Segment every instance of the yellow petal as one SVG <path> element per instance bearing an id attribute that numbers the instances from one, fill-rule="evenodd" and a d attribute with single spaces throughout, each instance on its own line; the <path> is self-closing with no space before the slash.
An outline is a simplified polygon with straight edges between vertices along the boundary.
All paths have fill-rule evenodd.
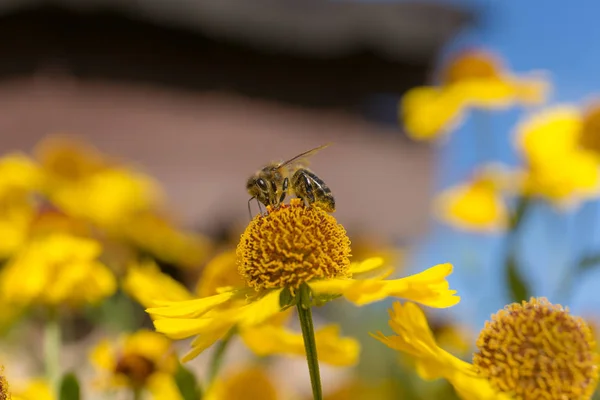
<path id="1" fill-rule="evenodd" d="M 462 229 L 483 232 L 494 232 L 506 229 L 508 222 L 508 210 L 495 182 L 485 174 L 481 174 L 471 182 L 453 187 L 444 191 L 436 198 L 434 206 L 437 216 L 448 224 Z"/>
<path id="2" fill-rule="evenodd" d="M 196 318 L 189 319 L 179 318 L 166 318 L 162 319 L 157 319 L 153 321 L 156 331 L 163 333 L 171 339 L 183 339 L 192 336 L 211 332 L 213 331 L 217 320 L 213 318 L 196 319 Z"/>
<path id="3" fill-rule="evenodd" d="M 123 342 L 122 352 L 126 354 L 133 354 L 140 355 L 160 365 L 162 370 L 169 370 L 174 371 L 175 365 L 166 365 L 175 361 L 173 356 L 174 352 L 171 341 L 163 335 L 159 333 L 147 330 L 140 330 L 130 334 L 124 335 Z"/>
<path id="4" fill-rule="evenodd" d="M 151 394 L 153 400 L 183 400 L 183 397 L 172 375 L 164 373 L 154 373 L 149 379 L 147 385 L 148 390 Z"/>
<path id="5" fill-rule="evenodd" d="M 182 358 L 182 362 L 187 362 L 198 356 L 200 354 L 205 350 L 211 346 L 217 341 L 225 336 L 229 330 L 233 328 L 235 324 L 231 323 L 225 323 L 218 326 L 213 326 L 211 331 L 205 334 L 199 335 L 193 340 L 191 345 L 192 349 Z"/>
<path id="6" fill-rule="evenodd" d="M 581 111 L 574 106 L 566 105 L 559 105 L 531 115 L 523 121 L 519 123 L 516 129 L 516 145 L 526 159 L 528 164 L 535 166 L 554 164 L 563 156 L 573 151 L 576 147 L 583 123 Z"/>
<path id="7" fill-rule="evenodd" d="M 116 363 L 116 356 L 110 343 L 106 338 L 97 344 L 95 348 L 91 351 L 89 357 L 92 364 L 98 368 L 104 370 L 111 371 L 115 369 Z"/>
<path id="8" fill-rule="evenodd" d="M 224 292 L 216 295 L 198 299 L 182 301 L 165 301 L 155 302 L 161 306 L 159 307 L 148 308 L 146 311 L 153 317 L 164 317 L 197 318 L 216 307 L 228 301 L 234 296 L 235 292 Z"/>
<path id="9" fill-rule="evenodd" d="M 13 400 L 52 400 L 57 399 L 53 392 L 49 384 L 46 380 L 39 378 L 30 381 L 26 384 L 23 390 L 13 390 L 12 397 Z"/>
<path id="10" fill-rule="evenodd" d="M 281 311 L 281 307 L 279 302 L 280 296 L 282 290 L 273 290 L 258 299 L 251 301 L 251 303 L 239 309 L 239 313 L 238 320 L 241 327 L 255 326 L 260 324 Z"/>
<path id="11" fill-rule="evenodd" d="M 359 262 L 355 263 L 351 263 L 350 268 L 352 275 L 360 274 L 373 271 L 383 266 L 385 260 L 381 257 L 371 257 Z"/>
<path id="12" fill-rule="evenodd" d="M 152 307 L 157 305 L 157 302 L 164 301 L 183 301 L 192 299 L 191 293 L 181 284 L 166 274 L 163 274 L 155 263 L 148 261 L 147 262 L 131 265 L 129 267 L 126 275 L 122 284 L 124 291 L 145 307 Z"/>
<path id="13" fill-rule="evenodd" d="M 288 354 L 292 355 L 305 356 L 305 349 L 302 334 L 290 331 L 282 327 L 270 325 L 262 325 L 264 326 L 246 329 L 240 333 L 243 340 L 247 347 L 259 356 L 266 356 L 276 354 Z M 333 325 L 329 325 L 315 331 L 315 336 L 319 361 L 336 366 L 348 366 L 353 365 L 357 362 L 360 349 L 359 343 L 354 339 L 341 337 L 339 326 Z"/>
<path id="14" fill-rule="evenodd" d="M 382 300 L 388 297 L 398 297 L 417 302 L 431 307 L 444 308 L 457 304 L 460 300 L 460 296 L 455 296 L 456 291 L 449 289 L 449 285 L 445 278 L 452 272 L 452 264 L 441 264 L 415 275 L 404 278 L 392 280 L 370 279 L 361 280 L 347 279 L 335 279 L 313 282 L 309 285 L 315 294 L 342 294 L 350 301 L 359 306 Z"/>
<path id="15" fill-rule="evenodd" d="M 418 87 L 410 90 L 405 94 L 401 102 L 400 109 L 401 118 L 405 129 L 408 135 L 415 140 L 433 140 L 455 128 L 460 122 L 462 118 L 462 113 L 465 103 L 459 92 L 452 90 L 444 90 L 432 87 Z"/>
<path id="16" fill-rule="evenodd" d="M 203 397 L 207 400 L 231 400 L 235 399 L 254 400 L 277 400 L 281 398 L 278 394 L 274 385 L 266 371 L 259 367 L 251 367 L 242 369 L 217 380 L 214 385 L 210 387 Z"/>
<path id="17" fill-rule="evenodd" d="M 417 373 L 424 379 L 430 380 L 443 377 L 453 385 L 462 398 L 470 400 L 509 400 L 492 389 L 488 381 L 477 376 L 473 366 L 459 359 L 438 346 L 429 327 L 426 317 L 417 305 L 410 303 L 401 304 L 396 301 L 389 312 L 390 316 L 389 325 L 398 336 L 385 336 L 380 332 L 370 335 L 391 348 L 410 354 L 415 360 Z"/>

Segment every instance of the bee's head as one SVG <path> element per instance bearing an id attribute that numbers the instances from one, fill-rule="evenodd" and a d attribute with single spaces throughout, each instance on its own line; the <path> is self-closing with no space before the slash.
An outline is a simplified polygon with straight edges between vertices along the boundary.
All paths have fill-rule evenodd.
<path id="1" fill-rule="evenodd" d="M 262 203 L 268 206 L 269 202 L 269 183 L 259 174 L 255 174 L 249 178 L 246 185 L 248 193 Z"/>

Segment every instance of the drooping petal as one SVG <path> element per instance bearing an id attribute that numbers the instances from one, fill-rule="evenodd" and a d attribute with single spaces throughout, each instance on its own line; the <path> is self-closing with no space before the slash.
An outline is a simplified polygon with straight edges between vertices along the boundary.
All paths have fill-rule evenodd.
<path id="1" fill-rule="evenodd" d="M 470 400 L 509 400 L 500 394 L 494 391 L 487 380 L 477 376 L 474 367 L 470 364 L 463 361 L 444 350 L 438 347 L 424 314 L 417 305 L 410 303 L 401 304 L 397 301 L 389 312 L 390 318 L 389 324 L 397 336 L 386 336 L 380 332 L 371 336 L 392 348 L 409 354 L 415 359 L 417 373 L 424 379 L 430 380 L 440 378 L 445 378 L 451 383 L 463 399 Z"/>
<path id="2" fill-rule="evenodd" d="M 452 264 L 441 264 L 415 275 L 393 280 L 384 280 L 377 278 L 361 280 L 349 279 L 339 279 L 313 282 L 309 285 L 315 294 L 341 294 L 358 306 L 382 300 L 388 297 L 399 297 L 432 307 L 445 308 L 456 304 L 460 301 L 460 297 L 455 295 L 456 291 L 450 289 L 446 278 L 452 271 Z"/>
<path id="3" fill-rule="evenodd" d="M 209 333 L 215 330 L 215 324 L 216 320 L 213 318 L 162 318 L 154 320 L 153 322 L 157 332 L 161 332 L 171 339 L 183 339 L 191 336 Z"/>
<path id="4" fill-rule="evenodd" d="M 281 311 L 281 307 L 279 301 L 282 289 L 279 290 L 273 290 L 244 306 L 239 309 L 238 320 L 241 327 L 255 326 L 267 320 Z"/>
<path id="5" fill-rule="evenodd" d="M 225 336 L 229 330 L 233 328 L 234 324 L 230 322 L 231 323 L 225 323 L 215 327 L 208 333 L 199 335 L 193 340 L 191 345 L 192 349 L 187 353 L 186 353 L 182 359 L 182 362 L 187 362 L 191 360 L 196 357 L 209 347 L 213 345 L 217 341 Z"/>
<path id="6" fill-rule="evenodd" d="M 285 328 L 271 325 L 264 325 L 259 327 L 247 329 L 241 332 L 241 336 L 247 346 L 255 353 L 260 356 L 266 356 L 276 354 L 305 355 L 305 349 L 302 334 L 298 332 L 293 332 Z M 360 345 L 355 339 L 346 337 L 340 337 L 340 326 L 333 325 L 329 325 L 315 331 L 315 336 L 319 361 L 336 366 L 348 366 L 353 365 L 357 362 L 360 349 Z"/>
<path id="7" fill-rule="evenodd" d="M 384 259 L 381 257 L 371 257 L 359 262 L 354 262 L 350 264 L 350 271 L 353 275 L 365 273 L 370 272 L 379 268 L 384 265 Z"/>
<path id="8" fill-rule="evenodd" d="M 216 307 L 230 300 L 236 293 L 232 291 L 198 299 L 183 301 L 159 301 L 155 302 L 161 306 L 157 307 L 149 308 L 146 310 L 152 317 L 177 318 L 196 318 L 201 316 Z"/>
<path id="9" fill-rule="evenodd" d="M 161 272 L 157 265 L 152 262 L 146 262 L 129 266 L 128 270 L 123 282 L 123 290 L 145 307 L 152 307 L 157 305 L 157 302 L 164 301 L 183 301 L 192 299 L 191 293 L 181 284 L 169 276 Z"/>

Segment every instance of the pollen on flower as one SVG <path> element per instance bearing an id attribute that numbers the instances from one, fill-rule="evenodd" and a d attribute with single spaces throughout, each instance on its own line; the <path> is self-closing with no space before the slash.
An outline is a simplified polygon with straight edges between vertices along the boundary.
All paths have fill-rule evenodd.
<path id="1" fill-rule="evenodd" d="M 156 366 L 153 361 L 139 354 L 135 354 L 125 354 L 119 358 L 115 367 L 115 374 L 121 374 L 125 376 L 133 387 L 140 387 L 144 386 L 149 376 L 151 376 L 156 370 Z"/>
<path id="2" fill-rule="evenodd" d="M 289 205 L 284 205 L 275 209 L 268 207 L 268 214 L 255 217 L 250 223 L 242 235 L 237 248 L 238 270 L 245 279 L 248 285 L 256 290 L 282 288 L 297 289 L 302 283 L 317 279 L 341 277 L 349 277 L 350 241 L 345 230 L 334 217 L 318 207 L 305 207 L 300 199 L 292 199 Z"/>
<path id="3" fill-rule="evenodd" d="M 450 84 L 470 79 L 492 78 L 496 78 L 500 76 L 500 68 L 498 60 L 491 54 L 485 51 L 472 50 L 461 53 L 451 60 L 445 68 L 442 75 L 444 84 Z"/>
<path id="4" fill-rule="evenodd" d="M 590 329 L 583 319 L 570 315 L 568 310 L 559 305 L 554 305 L 544 298 L 532 298 L 529 302 L 513 303 L 497 313 L 487 322 L 478 339 L 477 346 L 479 350 L 474 356 L 473 362 L 480 375 L 488 379 L 494 388 L 517 399 L 528 400 L 538 399 L 557 400 L 581 400 L 590 398 L 598 381 L 598 356 L 596 352 L 596 345 Z"/>

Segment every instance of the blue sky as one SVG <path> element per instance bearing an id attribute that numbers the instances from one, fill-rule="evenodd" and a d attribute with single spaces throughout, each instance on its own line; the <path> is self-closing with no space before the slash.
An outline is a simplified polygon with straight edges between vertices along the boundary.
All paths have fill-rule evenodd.
<path id="1" fill-rule="evenodd" d="M 510 0 L 466 1 L 455 0 L 449 2 L 472 7 L 480 12 L 480 23 L 464 31 L 448 44 L 440 59 L 462 47 L 483 46 L 501 54 L 513 71 L 547 70 L 554 85 L 554 89 L 550 104 L 566 102 L 580 103 L 600 92 L 600 24 L 600 2 L 591 0 L 570 2 L 554 0 Z M 592 271 L 578 284 L 572 296 L 564 296 L 562 276 L 572 261 L 586 249 L 600 249 L 600 241 L 589 221 L 595 222 L 593 208 L 599 205 L 588 204 L 576 215 L 564 215 L 547 206 L 540 206 L 535 209 L 523 232 L 522 253 L 525 274 L 534 284 L 534 295 L 547 296 L 553 301 L 571 306 L 575 312 L 585 314 L 600 306 L 600 295 L 597 288 L 600 283 L 600 271 Z M 431 234 L 427 241 L 419 245 L 414 260 L 414 269 L 421 269 L 434 264 L 447 261 L 454 263 L 456 271 L 451 281 L 453 286 L 460 290 L 464 300 L 453 311 L 465 321 L 479 328 L 488 317 L 507 302 L 499 260 L 503 244 L 502 237 L 479 236 L 460 233 L 440 224 L 433 224 Z M 476 152 L 477 141 L 475 135 L 478 115 L 472 114 L 461 129 L 453 133 L 448 143 L 439 149 L 437 188 L 443 188 L 467 179 L 479 162 L 494 160 L 514 164 L 519 161 L 511 145 L 513 125 L 524 115 L 523 110 L 514 109 L 493 114 L 486 123 L 492 138 L 487 147 L 487 155 Z"/>

